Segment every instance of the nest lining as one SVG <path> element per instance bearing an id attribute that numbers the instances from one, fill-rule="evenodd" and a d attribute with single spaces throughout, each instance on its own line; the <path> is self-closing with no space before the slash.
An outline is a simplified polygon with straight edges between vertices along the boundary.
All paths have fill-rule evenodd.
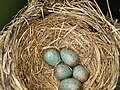
<path id="1" fill-rule="evenodd" d="M 113 89 L 116 83 L 119 71 L 118 72 L 119 67 L 118 54 L 116 43 L 119 37 L 119 32 L 116 31 L 114 36 L 112 31 L 115 27 L 108 22 L 102 15 L 101 13 L 96 11 L 92 5 L 94 3 L 83 1 L 79 3 L 78 2 L 62 4 L 60 3 L 54 4 L 53 7 L 48 8 L 49 15 L 44 18 L 40 19 L 41 15 L 40 13 L 41 7 L 39 3 L 31 6 L 21 14 L 19 18 L 18 18 L 9 26 L 7 31 L 5 31 L 1 38 L 1 44 L 0 44 L 3 55 L 3 62 L 2 66 L 3 68 L 2 73 L 4 77 L 3 81 L 6 82 L 8 81 L 10 83 L 3 83 L 4 88 L 9 89 L 7 88 L 12 88 L 20 90 L 59 90 L 60 81 L 55 78 L 54 73 L 54 68 L 46 64 L 43 59 L 43 51 L 48 48 L 57 48 L 58 50 L 63 47 L 67 47 L 72 49 L 78 53 L 80 60 L 79 64 L 81 64 L 89 71 L 90 75 L 88 81 L 83 84 L 83 90 L 109 90 Z M 29 15 L 24 18 L 27 13 Z"/>

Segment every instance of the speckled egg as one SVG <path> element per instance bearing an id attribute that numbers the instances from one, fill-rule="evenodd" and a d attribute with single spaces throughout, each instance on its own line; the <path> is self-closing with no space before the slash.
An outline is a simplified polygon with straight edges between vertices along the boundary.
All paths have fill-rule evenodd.
<path id="1" fill-rule="evenodd" d="M 72 67 L 77 65 L 78 63 L 79 58 L 78 54 L 74 51 L 70 49 L 64 48 L 62 48 L 60 52 L 60 55 L 64 63 L 65 63 Z"/>
<path id="2" fill-rule="evenodd" d="M 88 81 L 87 80 L 89 76 L 89 74 L 87 70 L 82 66 L 79 65 L 73 68 L 73 77 L 81 81 L 82 82 Z"/>
<path id="3" fill-rule="evenodd" d="M 47 63 L 48 64 L 52 66 L 54 66 L 61 62 L 61 60 L 58 50 L 51 48 L 46 50 L 45 51 L 43 57 L 44 59 Z"/>
<path id="4" fill-rule="evenodd" d="M 74 78 L 67 78 L 61 81 L 60 90 L 82 90 L 82 86 L 79 80 L 78 80 Z"/>
<path id="5" fill-rule="evenodd" d="M 58 64 L 55 68 L 55 74 L 56 78 L 60 79 L 61 80 L 72 76 L 72 72 L 73 74 L 72 70 L 68 65 L 64 64 Z"/>

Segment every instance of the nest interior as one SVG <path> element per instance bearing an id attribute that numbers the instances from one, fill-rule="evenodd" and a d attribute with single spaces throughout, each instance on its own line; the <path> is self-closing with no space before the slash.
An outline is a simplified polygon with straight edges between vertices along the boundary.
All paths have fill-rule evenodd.
<path id="1" fill-rule="evenodd" d="M 2 85 L 1 87 L 8 90 L 12 89 L 19 90 L 59 90 L 60 82 L 54 75 L 54 67 L 49 66 L 43 59 L 43 51 L 48 48 L 55 48 L 59 50 L 60 48 L 65 47 L 70 48 L 77 52 L 79 56 L 79 64 L 83 65 L 89 72 L 90 76 L 87 82 L 83 83 L 83 90 L 109 90 L 114 89 L 116 84 L 119 73 L 119 58 L 118 48 L 119 33 L 113 25 L 106 20 L 104 16 L 95 3 L 91 2 L 87 0 L 82 0 L 78 2 L 74 1 L 61 3 L 54 3 L 44 11 L 44 7 L 41 6 L 41 3 L 36 3 L 28 6 L 19 17 L 12 21 L 10 25 L 8 26 L 6 31 L 3 32 L 0 38 L 1 56 L 1 67 L 2 67 L 1 71 Z M 47 16 L 43 16 L 46 14 L 43 14 L 47 12 Z"/>

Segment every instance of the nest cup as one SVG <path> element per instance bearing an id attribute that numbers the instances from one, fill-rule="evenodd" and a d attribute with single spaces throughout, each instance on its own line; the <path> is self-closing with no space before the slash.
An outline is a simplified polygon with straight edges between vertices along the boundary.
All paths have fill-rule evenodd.
<path id="1" fill-rule="evenodd" d="M 54 75 L 54 67 L 48 65 L 43 59 L 43 52 L 48 48 L 55 48 L 59 50 L 64 47 L 69 48 L 75 51 L 79 56 L 79 64 L 84 66 L 88 71 L 90 75 L 89 79 L 83 84 L 83 90 L 112 90 L 115 88 L 116 84 L 119 74 L 119 54 L 118 50 L 120 41 L 120 33 L 114 25 L 107 21 L 105 17 L 98 6 L 96 2 L 90 2 L 89 0 L 71 1 L 73 0 L 61 2 L 59 1 L 49 1 L 45 0 L 44 2 L 37 1 L 31 3 L 26 7 L 22 10 L 20 12 L 10 24 L 5 27 L 4 31 L 1 32 L 0 41 L 0 57 L 1 79 L 2 83 L 0 88 L 6 90 L 60 90 L 60 82 Z"/>

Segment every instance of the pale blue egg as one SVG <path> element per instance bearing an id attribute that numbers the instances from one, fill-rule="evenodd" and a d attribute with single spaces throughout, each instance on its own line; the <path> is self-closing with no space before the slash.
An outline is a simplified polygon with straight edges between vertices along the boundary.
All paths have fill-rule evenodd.
<path id="1" fill-rule="evenodd" d="M 61 62 L 61 60 L 58 50 L 51 48 L 52 49 L 48 49 L 44 52 L 44 56 L 43 56 L 45 61 L 48 62 L 46 63 L 52 66 L 54 66 Z"/>
<path id="2" fill-rule="evenodd" d="M 60 90 L 82 90 L 82 86 L 81 82 L 77 79 L 73 78 L 67 78 L 61 81 Z"/>
<path id="3" fill-rule="evenodd" d="M 74 51 L 70 49 L 64 48 L 62 48 L 60 52 L 60 55 L 64 63 L 70 65 L 68 66 L 72 66 L 72 67 L 77 65 L 78 63 L 79 58 L 78 54 Z"/>
<path id="4" fill-rule="evenodd" d="M 68 65 L 64 64 L 58 64 L 55 68 L 55 74 L 56 78 L 60 79 L 61 80 L 72 76 L 72 72 L 73 74 L 72 70 Z"/>
<path id="5" fill-rule="evenodd" d="M 73 68 L 73 77 L 81 81 L 82 82 L 88 81 L 87 80 L 89 76 L 89 73 L 88 72 L 83 66 L 79 65 Z"/>

